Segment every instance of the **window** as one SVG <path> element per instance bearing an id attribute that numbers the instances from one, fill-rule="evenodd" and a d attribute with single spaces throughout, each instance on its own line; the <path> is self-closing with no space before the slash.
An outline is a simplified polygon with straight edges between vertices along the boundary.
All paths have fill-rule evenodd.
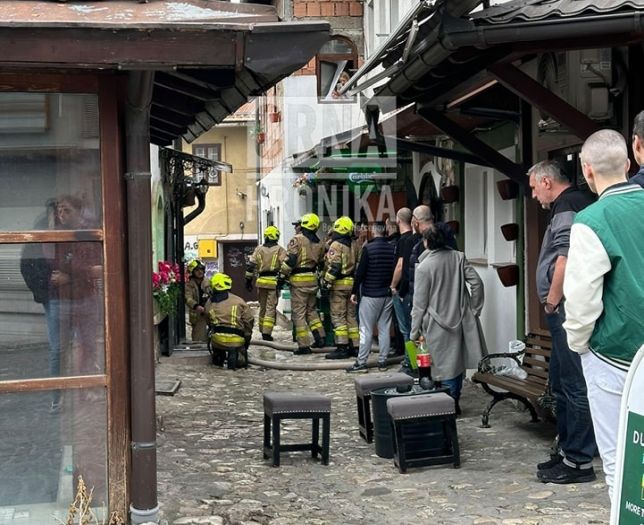
<path id="1" fill-rule="evenodd" d="M 221 144 L 196 144 L 192 146 L 193 155 L 208 159 L 214 161 L 221 161 Z"/>
<path id="2" fill-rule="evenodd" d="M 326 101 L 353 101 L 353 97 L 351 97 L 346 94 L 340 95 L 338 91 L 349 79 L 353 72 L 357 69 L 358 59 L 356 48 L 352 41 L 347 38 L 339 36 L 335 36 L 328 42 L 324 45 L 318 54 L 316 64 L 317 69 L 316 73 L 318 82 L 318 95 L 321 100 Z"/>
<path id="3" fill-rule="evenodd" d="M 467 166 L 465 170 L 465 214 L 464 218 L 465 228 L 465 252 L 468 259 L 481 260 L 487 260 L 488 256 L 488 171 L 479 167 L 473 167 Z"/>

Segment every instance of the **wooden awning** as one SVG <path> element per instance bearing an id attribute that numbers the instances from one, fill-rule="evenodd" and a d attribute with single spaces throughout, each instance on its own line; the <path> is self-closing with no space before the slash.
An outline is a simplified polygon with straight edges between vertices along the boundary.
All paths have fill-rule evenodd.
<path id="1" fill-rule="evenodd" d="M 190 142 L 232 113 L 251 97 L 261 94 L 285 77 L 305 65 L 329 38 L 329 24 L 325 22 L 280 22 L 273 6 L 199 0 L 174 1 L 159 0 L 142 3 L 131 1 L 95 1 L 61 3 L 27 0 L 0 0 L 0 47 L 3 51 L 0 68 L 30 68 L 140 70 L 156 71 L 151 116 L 151 141 L 164 146 L 181 136 Z"/>

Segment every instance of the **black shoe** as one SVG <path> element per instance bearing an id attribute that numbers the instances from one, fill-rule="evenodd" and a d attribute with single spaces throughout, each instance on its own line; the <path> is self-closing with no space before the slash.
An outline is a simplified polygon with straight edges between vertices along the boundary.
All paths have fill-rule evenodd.
<path id="1" fill-rule="evenodd" d="M 348 348 L 349 354 L 352 357 L 358 357 L 358 348 L 350 345 Z"/>
<path id="2" fill-rule="evenodd" d="M 300 347 L 292 353 L 295 355 L 300 355 L 311 354 L 312 352 L 310 348 L 308 347 Z"/>
<path id="3" fill-rule="evenodd" d="M 368 372 L 368 368 L 366 364 L 360 364 L 356 362 L 352 365 L 344 370 L 348 373 L 366 373 Z"/>
<path id="4" fill-rule="evenodd" d="M 378 362 L 377 366 L 379 371 L 384 371 L 388 370 L 388 366 L 386 362 L 387 361 L 378 361 Z"/>
<path id="5" fill-rule="evenodd" d="M 562 461 L 551 468 L 546 470 L 537 471 L 537 477 L 541 482 L 546 483 L 565 484 L 591 482 L 597 478 L 594 470 L 592 467 L 583 469 L 576 468 L 568 466 Z"/>
<path id="6" fill-rule="evenodd" d="M 555 455 L 551 455 L 549 460 L 541 463 L 537 464 L 537 471 L 547 470 L 562 462 L 563 458 L 559 453 Z"/>
<path id="7" fill-rule="evenodd" d="M 314 342 L 311 346 L 314 348 L 321 348 L 325 347 L 325 341 L 323 337 L 316 331 L 313 331 L 312 333 L 315 341 Z"/>
<path id="8" fill-rule="evenodd" d="M 262 339 L 265 341 L 272 341 L 274 340 L 272 336 L 273 335 L 267 334 L 262 334 Z"/>
<path id="9" fill-rule="evenodd" d="M 346 346 L 338 346 L 336 350 L 330 353 L 326 354 L 325 358 L 328 359 L 346 359 L 351 357 L 349 350 Z"/>
<path id="10" fill-rule="evenodd" d="M 410 376 L 411 377 L 415 377 L 414 371 L 409 367 L 404 365 L 399 368 L 398 373 L 402 373 Z"/>

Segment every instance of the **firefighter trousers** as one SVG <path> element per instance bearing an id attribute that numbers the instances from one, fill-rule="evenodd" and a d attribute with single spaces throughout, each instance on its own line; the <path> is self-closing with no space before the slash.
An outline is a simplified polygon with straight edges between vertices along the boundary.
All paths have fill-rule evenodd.
<path id="1" fill-rule="evenodd" d="M 350 302 L 351 289 L 339 290 L 331 289 L 329 296 L 330 312 L 332 324 L 334 329 L 335 345 L 346 345 L 351 341 L 355 347 L 359 347 L 359 330 L 356 315 L 356 305 Z"/>
<path id="2" fill-rule="evenodd" d="M 262 288 L 258 288 L 259 304 L 259 325 L 260 333 L 264 334 L 271 335 L 276 321 L 277 295 L 277 289 Z"/>
<path id="3" fill-rule="evenodd" d="M 317 292 L 317 288 L 313 287 L 299 287 L 291 286 L 291 300 L 292 320 L 295 327 L 295 332 L 297 344 L 300 348 L 310 346 L 311 342 L 310 331 L 316 330 L 323 339 L 325 336 L 324 329 L 317 310 L 317 300 L 316 296 Z"/>

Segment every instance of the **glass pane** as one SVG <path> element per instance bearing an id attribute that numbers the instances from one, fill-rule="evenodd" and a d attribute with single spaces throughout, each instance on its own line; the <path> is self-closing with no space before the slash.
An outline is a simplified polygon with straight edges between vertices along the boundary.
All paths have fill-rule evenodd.
<path id="1" fill-rule="evenodd" d="M 44 209 L 65 195 L 71 195 L 81 206 L 81 214 L 75 229 L 98 228 L 101 222 L 101 191 L 98 114 L 97 95 L 71 94 L 16 93 L 0 93 L 0 184 L 4 190 L 0 194 L 0 231 L 23 231 L 43 228 L 40 217 Z"/>
<path id="2" fill-rule="evenodd" d="M 78 242 L 74 243 L 37 243 L 21 245 L 0 245 L 0 380 L 96 374 L 104 372 L 104 317 L 102 244 L 98 242 Z"/>
<path id="3" fill-rule="evenodd" d="M 89 489 L 93 489 L 91 507 L 101 523 L 106 511 L 107 496 L 106 439 L 106 397 L 104 388 L 69 390 L 57 396 L 60 403 L 55 411 L 51 409 L 54 392 L 21 393 L 0 395 L 0 511 L 0 524 L 40 525 L 64 522 L 69 507 L 73 500 L 80 476 Z"/>
<path id="4" fill-rule="evenodd" d="M 341 39 L 332 39 L 322 46 L 318 54 L 353 54 L 354 52 L 352 47 L 345 41 Z"/>

